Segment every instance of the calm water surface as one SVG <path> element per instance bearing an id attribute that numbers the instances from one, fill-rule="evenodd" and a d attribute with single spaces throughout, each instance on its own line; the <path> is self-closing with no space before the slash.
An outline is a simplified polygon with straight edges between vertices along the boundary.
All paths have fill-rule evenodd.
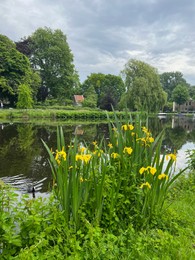
<path id="1" fill-rule="evenodd" d="M 55 150 L 56 146 L 56 126 L 42 125 L 38 125 L 27 123 L 5 123 L 0 125 L 0 178 L 6 183 L 8 183 L 17 188 L 22 192 L 27 192 L 29 186 L 35 186 L 37 194 L 48 192 L 52 177 L 48 162 L 48 155 L 42 144 L 41 140 L 43 140 L 51 147 Z M 195 149 L 195 120 L 185 117 L 171 117 L 169 118 L 149 118 L 149 128 L 155 137 L 162 129 L 165 129 L 165 137 L 163 141 L 163 149 L 167 152 L 172 152 L 177 151 L 177 169 L 186 167 L 186 151 L 189 150 Z M 108 138 L 108 129 L 107 124 L 96 124 L 92 123 L 79 125 L 77 123 L 70 125 L 63 125 L 65 140 L 67 144 L 77 135 L 81 142 L 91 143 L 95 140 L 99 140 L 103 137 Z"/>

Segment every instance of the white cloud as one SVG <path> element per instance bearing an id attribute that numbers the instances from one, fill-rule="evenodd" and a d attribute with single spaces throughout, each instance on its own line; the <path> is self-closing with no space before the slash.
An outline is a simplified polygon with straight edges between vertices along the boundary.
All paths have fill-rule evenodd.
<path id="1" fill-rule="evenodd" d="M 98 0 L 21 0 L 0 0 L 0 15 L 1 19 L 0 28 L 0 33 L 5 35 L 17 42 L 20 38 L 32 34 L 37 28 L 46 26 L 55 29 L 60 29 L 67 35 L 68 41 L 75 57 L 75 64 L 82 81 L 91 73 L 98 72 L 114 74 L 118 75 L 123 68 L 128 59 L 133 58 L 142 60 L 157 68 L 160 72 L 180 70 L 191 84 L 195 84 L 195 66 L 194 62 L 195 48 L 195 35 L 194 31 L 195 19 L 194 15 L 195 7 L 195 2 L 191 0 L 187 2 L 180 0 L 161 0 L 133 1 L 125 0 L 121 1 L 117 0 L 108 1 Z"/>

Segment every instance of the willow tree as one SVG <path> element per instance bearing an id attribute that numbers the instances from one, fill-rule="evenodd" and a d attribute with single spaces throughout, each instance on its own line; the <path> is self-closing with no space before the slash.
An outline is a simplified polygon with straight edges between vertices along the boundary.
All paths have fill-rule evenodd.
<path id="1" fill-rule="evenodd" d="M 149 112 L 156 112 L 160 110 L 166 102 L 166 98 L 167 96 L 162 87 L 160 83 L 160 79 L 157 70 L 153 67 L 146 63 L 135 59 L 132 59 L 127 62 L 123 71 L 122 70 L 122 75 L 123 75 L 126 88 L 126 93 L 123 94 L 120 104 L 121 108 L 126 107 L 132 110 L 143 110 Z"/>

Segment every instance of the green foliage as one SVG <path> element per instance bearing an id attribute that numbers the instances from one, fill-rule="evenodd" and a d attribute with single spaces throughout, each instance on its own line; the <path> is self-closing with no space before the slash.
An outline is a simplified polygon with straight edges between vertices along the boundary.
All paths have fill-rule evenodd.
<path id="1" fill-rule="evenodd" d="M 183 260 L 194 259 L 195 255 L 195 251 L 194 247 L 195 241 L 195 232 L 194 221 L 195 203 L 194 190 L 195 180 L 193 174 L 188 177 L 181 176 L 174 185 L 168 202 L 168 205 L 171 201 L 171 206 L 162 217 L 157 218 L 151 223 L 150 228 L 143 230 L 135 230 L 131 224 L 124 230 L 118 229 L 117 234 L 108 229 L 107 230 L 100 227 L 92 225 L 85 219 L 81 228 L 77 232 L 72 225 L 67 226 L 62 211 L 58 210 L 58 205 L 52 196 L 47 199 L 31 199 L 27 196 L 24 196 L 18 200 L 16 193 L 0 181 L 0 242 L 0 249 L 1 259 L 29 260 L 34 259 L 38 260 L 57 259 L 130 259 L 179 259 Z"/>
<path id="2" fill-rule="evenodd" d="M 33 103 L 32 94 L 31 90 L 28 85 L 23 84 L 18 87 L 18 95 L 17 108 L 22 109 L 32 108 Z"/>
<path id="3" fill-rule="evenodd" d="M 25 110 L 15 109 L 4 109 L 0 111 L 0 116 L 1 118 L 12 119 L 18 119 L 27 118 L 31 120 L 38 118 L 41 119 L 51 119 L 72 120 L 88 120 L 92 121 L 103 120 L 107 121 L 107 116 L 105 111 L 102 111 L 98 109 L 88 108 L 75 107 L 67 106 L 36 106 L 36 109 Z M 125 112 L 116 112 L 117 115 L 121 120 L 125 118 Z M 113 112 L 109 112 L 109 114 L 110 118 L 114 119 L 114 115 Z"/>
<path id="4" fill-rule="evenodd" d="M 0 67 L 0 93 L 1 99 L 5 99 L 9 101 L 14 106 L 17 101 L 18 93 L 18 89 L 19 85 L 24 84 L 28 84 L 32 89 L 34 99 L 35 97 L 40 83 L 40 79 L 39 75 L 30 68 L 30 63 L 27 57 L 22 54 L 16 50 L 16 47 L 14 43 L 6 37 L 0 34 L 0 58 L 2 61 Z"/>
<path id="5" fill-rule="evenodd" d="M 172 112 L 173 110 L 173 102 L 168 102 L 164 105 L 163 109 L 163 113 L 164 112 L 168 113 L 166 112 Z"/>
<path id="6" fill-rule="evenodd" d="M 97 106 L 97 95 L 93 86 L 92 86 L 90 87 L 89 87 L 87 91 L 85 93 L 85 98 L 83 102 L 82 103 L 83 106 L 87 107 L 96 108 Z"/>
<path id="7" fill-rule="evenodd" d="M 41 83 L 41 79 L 39 73 L 32 70 L 30 74 L 29 75 L 29 82 L 30 88 L 32 92 L 32 96 L 34 102 L 35 101 L 37 100 L 37 95 L 40 90 Z"/>
<path id="8" fill-rule="evenodd" d="M 102 109 L 109 110 L 113 110 L 111 109 L 112 105 L 115 109 L 116 108 L 119 101 L 123 92 L 125 91 L 125 87 L 123 82 L 120 76 L 113 75 L 109 74 L 106 75 L 101 73 L 92 73 L 84 82 L 82 85 L 82 88 L 84 96 L 88 96 L 88 91 L 91 91 L 91 88 L 94 88 L 97 95 L 97 105 Z"/>
<path id="9" fill-rule="evenodd" d="M 93 222 L 99 223 L 101 216 L 102 207 L 103 185 L 105 177 L 107 160 L 106 156 L 99 156 L 100 150 L 92 157 L 92 153 L 87 148 L 79 146 L 77 139 L 74 140 L 74 145 L 70 144 L 68 152 L 65 151 L 65 146 L 63 133 L 61 127 L 57 133 L 57 150 L 55 154 L 50 150 L 44 142 L 43 142 L 49 154 L 50 158 L 50 164 L 54 180 L 56 183 L 56 188 L 54 189 L 56 196 L 60 202 L 61 206 L 64 211 L 65 218 L 67 223 L 73 221 L 77 229 L 80 227 L 81 217 L 82 219 L 81 208 L 87 204 L 87 208 L 89 207 L 88 203 L 92 197 L 93 204 L 90 203 L 90 207 L 89 209 L 90 215 L 88 214 L 89 219 Z M 98 174 L 100 170 L 101 174 Z"/>
<path id="10" fill-rule="evenodd" d="M 40 74 L 42 81 L 42 85 L 47 87 L 49 90 L 49 94 L 54 98 L 60 99 L 61 97 L 68 98 L 72 97 L 73 90 L 79 86 L 79 80 L 78 75 L 74 68 L 73 61 L 73 55 L 68 45 L 66 36 L 64 35 L 62 31 L 58 29 L 53 31 L 49 28 L 39 28 L 34 32 L 30 38 L 30 46 L 31 52 L 30 59 L 32 66 L 38 70 Z"/>
<path id="11" fill-rule="evenodd" d="M 189 88 L 188 90 L 187 86 L 183 85 L 177 85 L 174 89 L 172 93 L 172 97 L 173 101 L 174 101 L 179 105 L 181 105 L 185 103 L 189 98 Z"/>
<path id="12" fill-rule="evenodd" d="M 189 95 L 192 100 L 195 100 L 195 86 L 190 86 L 189 89 Z"/>
<path id="13" fill-rule="evenodd" d="M 0 58 L 1 62 L 0 67 L 0 93 L 1 99 L 6 99 L 10 101 L 11 105 L 14 105 L 17 100 L 18 87 L 22 84 L 30 84 L 31 82 L 30 77 L 32 74 L 31 68 L 30 67 L 30 63 L 27 57 L 17 51 L 14 43 L 6 37 L 2 35 L 0 35 Z"/>
<path id="14" fill-rule="evenodd" d="M 120 105 L 121 108 L 126 107 L 132 110 L 144 111 L 151 112 L 155 112 L 159 111 L 163 107 L 166 102 L 166 93 L 164 92 L 160 83 L 160 79 L 156 69 L 149 65 L 141 61 L 132 59 L 127 62 L 123 71 L 122 70 L 123 77 L 124 75 L 125 84 L 127 91 L 123 96 Z"/>
<path id="15" fill-rule="evenodd" d="M 13 255 L 17 252 L 17 248 L 21 246 L 21 241 L 20 237 L 15 231 L 15 225 L 14 220 L 15 222 L 16 209 L 14 212 L 14 205 L 16 194 L 13 193 L 9 191 L 9 189 L 4 183 L 0 181 L 0 202 L 1 200 L 0 207 L 0 239 L 1 237 L 0 244 L 0 252 L 2 252 L 3 250 L 2 256 L 7 255 Z"/>
<path id="16" fill-rule="evenodd" d="M 195 169 L 195 149 L 193 150 L 188 150 L 187 153 L 188 164 L 190 168 L 190 169 L 194 171 Z"/>
<path id="17" fill-rule="evenodd" d="M 178 177 L 184 170 L 173 176 L 175 167 L 174 166 L 176 158 L 176 154 L 161 154 L 162 133 L 154 140 L 150 132 L 146 127 L 142 125 L 139 116 L 134 123 L 131 118 L 127 119 L 126 124 L 121 124 L 115 114 L 114 123 L 109 122 L 110 142 L 107 144 L 102 141 L 99 145 L 94 141 L 92 148 L 83 146 L 76 138 L 68 147 L 64 142 L 64 136 L 61 127 L 57 133 L 57 151 L 54 153 L 44 144 L 50 156 L 50 164 L 54 180 L 56 185 L 54 190 L 62 208 L 67 223 L 73 222 L 77 230 L 82 226 L 83 216 L 94 225 L 99 225 L 107 229 L 111 227 L 116 233 L 118 228 L 125 229 L 128 227 L 129 223 L 133 223 L 135 228 L 145 227 L 149 225 L 158 214 L 160 216 L 170 187 Z"/>
<path id="18" fill-rule="evenodd" d="M 189 85 L 183 77 L 183 74 L 181 72 L 175 71 L 177 72 L 165 72 L 160 75 L 160 81 L 163 87 L 164 91 L 168 94 L 167 99 L 169 102 L 172 101 L 172 93 L 174 89 L 177 85 L 184 85 L 188 87 Z"/>
<path id="19" fill-rule="evenodd" d="M 58 241 L 63 240 L 63 228 L 61 227 L 63 218 L 61 213 L 57 209 L 56 203 L 54 201 L 52 196 L 47 201 L 40 198 L 35 200 L 30 199 L 28 196 L 23 196 L 22 198 L 18 199 L 16 194 L 7 186 L 0 182 L 0 198 L 1 202 L 0 207 L 0 235 L 1 239 L 0 244 L 0 253 L 2 259 L 11 259 L 8 257 L 14 256 L 18 259 L 39 259 L 34 257 L 38 251 L 44 256 L 44 250 L 52 251 Z M 56 245 L 55 252 L 59 251 Z M 43 259 L 50 259 L 45 257 Z M 17 202 L 17 208 L 15 206 Z"/>

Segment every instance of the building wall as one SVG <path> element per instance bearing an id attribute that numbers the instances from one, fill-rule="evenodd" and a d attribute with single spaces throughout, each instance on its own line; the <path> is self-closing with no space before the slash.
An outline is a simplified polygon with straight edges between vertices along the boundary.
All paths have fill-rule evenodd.
<path id="1" fill-rule="evenodd" d="M 184 103 L 185 104 L 180 105 L 180 108 L 179 105 L 177 103 L 173 102 L 173 112 L 180 112 L 178 111 L 183 112 L 191 112 L 195 111 L 195 102 L 194 100 L 190 100 Z"/>

